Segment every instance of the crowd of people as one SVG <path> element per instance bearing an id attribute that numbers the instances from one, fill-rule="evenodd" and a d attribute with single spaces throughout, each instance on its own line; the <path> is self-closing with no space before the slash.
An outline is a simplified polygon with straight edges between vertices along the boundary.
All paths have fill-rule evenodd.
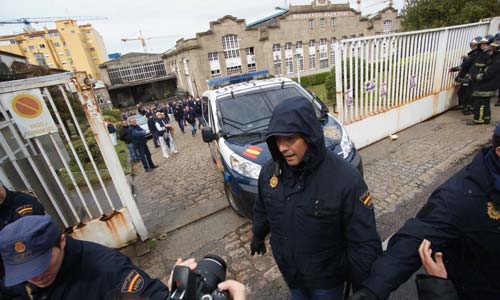
<path id="1" fill-rule="evenodd" d="M 498 96 L 498 100 L 495 106 L 500 106 L 500 93 L 498 89 L 500 78 L 500 32 L 494 36 L 490 35 L 476 37 L 470 41 L 470 46 L 471 50 L 463 59 L 461 65 L 451 68 L 449 72 L 459 72 L 455 80 L 460 83 L 460 87 L 458 91 L 459 104 L 458 109 L 461 109 L 464 115 L 473 115 L 473 120 L 469 121 L 467 125 L 489 124 L 491 120 L 490 97 Z"/>

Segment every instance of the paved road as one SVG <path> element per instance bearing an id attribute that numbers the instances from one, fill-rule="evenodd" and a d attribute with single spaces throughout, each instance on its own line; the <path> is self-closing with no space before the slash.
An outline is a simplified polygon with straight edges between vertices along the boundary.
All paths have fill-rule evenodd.
<path id="1" fill-rule="evenodd" d="M 158 241 L 155 249 L 139 258 L 139 264 L 153 276 L 165 279 L 177 257 L 195 257 L 199 259 L 208 253 L 218 254 L 228 262 L 228 276 L 247 283 L 250 291 L 250 299 L 288 299 L 288 292 L 270 253 L 262 257 L 250 257 L 249 252 L 249 242 L 251 238 L 251 225 L 249 221 L 235 215 L 228 206 L 223 191 L 222 177 L 211 161 L 208 149 L 199 136 L 193 138 L 187 132 L 184 136 L 177 131 L 176 142 L 181 153 L 164 160 L 156 148 L 153 160 L 161 166 L 153 172 L 144 173 L 139 166 L 134 180 L 139 206 L 149 230 L 156 236 L 168 231 L 168 239 Z M 402 225 L 406 219 L 415 214 L 433 190 L 451 174 L 468 162 L 476 151 L 489 140 L 494 125 L 464 126 L 467 119 L 458 112 L 452 111 L 398 133 L 399 138 L 395 141 L 384 140 L 361 150 L 364 161 L 366 181 L 374 197 L 379 233 L 384 240 Z M 391 299 L 416 299 L 413 282 L 409 281 L 392 295 Z M 494 109 L 494 121 L 499 119 L 499 112 Z"/>

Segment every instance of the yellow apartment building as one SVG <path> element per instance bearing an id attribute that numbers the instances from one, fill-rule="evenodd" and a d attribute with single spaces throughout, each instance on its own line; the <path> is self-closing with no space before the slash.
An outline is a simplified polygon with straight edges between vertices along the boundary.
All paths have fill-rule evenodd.
<path id="1" fill-rule="evenodd" d="M 85 71 L 93 77 L 98 79 L 102 79 L 98 66 L 108 60 L 107 52 L 102 37 L 90 24 L 82 25 L 77 25 L 76 20 L 61 20 L 55 22 L 57 28 L 53 29 L 44 28 L 42 31 L 33 31 L 4 36 L 0 36 L 0 50 L 13 53 L 27 57 L 27 62 L 31 64 L 40 65 L 71 71 Z"/>

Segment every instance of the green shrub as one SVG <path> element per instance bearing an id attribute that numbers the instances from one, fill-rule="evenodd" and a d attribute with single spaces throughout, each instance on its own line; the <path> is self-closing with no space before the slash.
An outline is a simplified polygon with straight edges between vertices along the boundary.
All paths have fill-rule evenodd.
<path id="1" fill-rule="evenodd" d="M 104 119 L 110 118 L 108 117 L 110 116 L 114 118 L 113 124 L 114 123 L 117 121 L 119 121 L 122 119 L 121 112 L 119 109 L 103 109 L 102 112 Z"/>

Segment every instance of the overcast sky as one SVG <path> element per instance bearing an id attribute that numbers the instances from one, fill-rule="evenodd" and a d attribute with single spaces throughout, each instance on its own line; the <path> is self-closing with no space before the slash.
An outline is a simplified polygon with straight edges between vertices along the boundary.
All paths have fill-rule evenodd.
<path id="1" fill-rule="evenodd" d="M 108 53 L 119 52 L 123 54 L 130 52 L 143 52 L 142 47 L 138 41 L 122 42 L 120 38 L 133 38 L 138 36 L 138 31 L 142 29 L 143 37 L 163 37 L 145 41 L 149 52 L 163 52 L 174 46 L 177 39 L 194 37 L 196 32 L 209 30 L 209 22 L 217 19 L 225 15 L 232 15 L 236 17 L 246 19 L 247 23 L 260 19 L 276 12 L 275 6 L 284 6 L 286 1 L 282 0 L 139 0 L 132 1 L 98 0 L 73 1 L 69 0 L 17 0 L 15 1 L 2 1 L 2 8 L 0 12 L 0 20 L 5 20 L 29 17 L 89 16 L 106 16 L 107 20 L 94 20 L 78 22 L 80 24 L 91 23 L 100 33 L 103 37 Z M 381 9 L 388 5 L 382 0 L 364 0 L 362 4 L 362 13 L 367 14 Z M 22 31 L 24 25 L 2 25 L 0 29 L 0 35 L 10 34 Z M 313 0 L 288 0 L 292 5 L 310 4 Z M 49 28 L 55 28 L 55 23 L 35 24 L 35 28 L 41 28 L 45 25 Z M 402 8 L 404 0 L 394 0 L 394 6 L 398 9 Z M 350 0 L 352 7 L 356 8 L 356 0 Z M 349 0 L 339 1 L 332 0 L 331 3 L 344 3 Z"/>

